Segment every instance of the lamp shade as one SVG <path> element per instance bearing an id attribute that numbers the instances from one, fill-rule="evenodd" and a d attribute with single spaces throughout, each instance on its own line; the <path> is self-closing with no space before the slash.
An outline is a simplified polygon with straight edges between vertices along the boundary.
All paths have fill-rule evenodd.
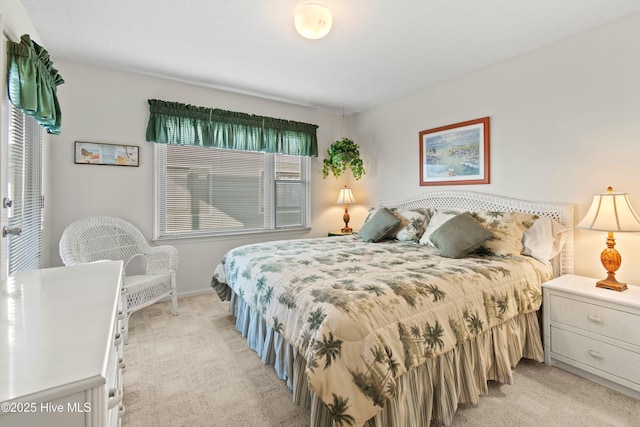
<path id="1" fill-rule="evenodd" d="M 308 39 L 319 39 L 325 37 L 329 32 L 332 26 L 332 15 L 328 8 L 321 5 L 312 3 L 302 5 L 296 8 L 294 15 L 294 24 L 297 31 L 300 35 Z"/>
<path id="2" fill-rule="evenodd" d="M 584 218 L 575 226 L 579 228 L 611 232 L 640 231 L 640 219 L 631 205 L 628 197 L 626 193 L 614 192 L 610 186 L 607 193 L 599 193 L 594 195 L 593 201 L 591 206 Z"/>
<path id="3" fill-rule="evenodd" d="M 352 204 L 356 203 L 356 201 L 352 193 L 351 189 L 350 189 L 345 186 L 345 187 L 340 190 L 339 196 L 337 201 L 336 204 L 346 205 L 348 204 Z"/>

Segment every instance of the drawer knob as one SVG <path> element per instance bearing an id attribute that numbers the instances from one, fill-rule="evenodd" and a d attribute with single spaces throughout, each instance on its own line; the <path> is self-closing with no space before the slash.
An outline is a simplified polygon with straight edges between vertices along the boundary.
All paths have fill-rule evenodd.
<path id="1" fill-rule="evenodd" d="M 603 355 L 598 352 L 592 350 L 588 350 L 588 353 L 593 357 L 599 359 L 603 359 Z"/>
<path id="2" fill-rule="evenodd" d="M 589 315 L 587 316 L 589 320 L 595 323 L 603 323 L 603 319 L 597 316 L 593 315 Z"/>

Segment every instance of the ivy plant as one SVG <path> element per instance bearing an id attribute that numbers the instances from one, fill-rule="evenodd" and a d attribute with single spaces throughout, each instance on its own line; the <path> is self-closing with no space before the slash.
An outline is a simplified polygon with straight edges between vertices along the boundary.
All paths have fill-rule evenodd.
<path id="1" fill-rule="evenodd" d="M 351 140 L 347 138 L 343 138 L 331 144 L 327 151 L 329 158 L 323 160 L 323 178 L 326 178 L 330 172 L 337 178 L 346 172 L 347 168 L 351 170 L 355 179 L 359 180 L 365 172 L 362 159 L 360 157 L 359 146 Z"/>

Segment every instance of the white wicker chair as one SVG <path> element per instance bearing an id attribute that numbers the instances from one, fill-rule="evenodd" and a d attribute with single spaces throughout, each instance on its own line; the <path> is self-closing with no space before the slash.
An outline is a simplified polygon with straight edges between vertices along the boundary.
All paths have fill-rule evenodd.
<path id="1" fill-rule="evenodd" d="M 151 247 L 137 228 L 122 219 L 104 216 L 97 216 L 81 219 L 71 224 L 64 231 L 59 244 L 60 254 L 63 262 L 67 266 L 104 260 L 122 260 L 125 264 L 125 272 L 128 261 L 138 259 L 142 254 L 146 259 L 146 272 L 124 277 L 124 292 L 127 307 L 124 318 L 125 334 L 125 342 L 128 336 L 128 321 L 131 314 L 166 297 L 171 297 L 173 305 L 173 315 L 177 315 L 176 271 L 178 264 L 178 251 L 174 246 L 166 245 Z"/>

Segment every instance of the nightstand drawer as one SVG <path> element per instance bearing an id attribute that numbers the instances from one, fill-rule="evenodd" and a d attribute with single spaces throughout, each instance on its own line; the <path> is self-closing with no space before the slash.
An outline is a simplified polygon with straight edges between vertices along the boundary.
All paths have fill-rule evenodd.
<path id="1" fill-rule="evenodd" d="M 640 369 L 635 368 L 640 364 L 640 354 L 605 343 L 582 336 L 568 331 L 551 327 L 551 351 L 571 360 L 581 363 L 640 385 Z M 569 360 L 566 363 L 572 364 Z"/>
<path id="2" fill-rule="evenodd" d="M 627 312 L 596 305 L 570 298 L 566 298 L 553 293 L 550 297 L 550 318 L 551 322 L 558 322 L 635 345 L 640 347 L 640 335 L 637 331 L 635 325 L 640 324 L 640 316 L 635 315 Z"/>

